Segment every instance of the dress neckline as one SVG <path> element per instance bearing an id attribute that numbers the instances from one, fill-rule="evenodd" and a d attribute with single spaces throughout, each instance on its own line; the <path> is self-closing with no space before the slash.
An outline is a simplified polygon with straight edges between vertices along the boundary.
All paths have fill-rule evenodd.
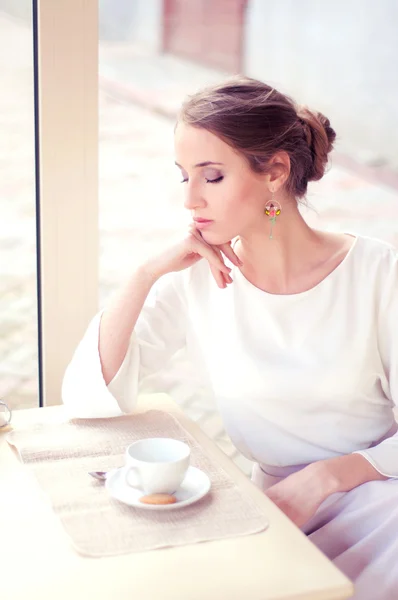
<path id="1" fill-rule="evenodd" d="M 344 234 L 354 237 L 354 241 L 346 254 L 340 263 L 320 281 L 310 288 L 301 292 L 289 294 L 277 294 L 265 291 L 251 283 L 245 276 L 238 267 L 234 267 L 234 278 L 239 277 L 247 288 L 251 288 L 261 295 L 271 299 L 273 298 L 285 301 L 291 299 L 296 299 L 304 297 L 316 291 L 337 277 L 341 271 L 343 271 L 346 264 L 350 262 L 352 256 L 359 243 L 360 236 L 345 231 Z"/>

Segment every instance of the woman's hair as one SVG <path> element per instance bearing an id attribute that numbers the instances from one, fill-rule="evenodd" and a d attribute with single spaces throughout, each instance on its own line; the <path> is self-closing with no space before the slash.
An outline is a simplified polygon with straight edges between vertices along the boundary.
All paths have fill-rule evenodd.
<path id="1" fill-rule="evenodd" d="M 215 134 L 243 155 L 255 172 L 267 172 L 267 163 L 277 151 L 285 151 L 290 157 L 291 168 L 289 177 L 285 185 L 287 192 L 297 198 L 301 198 L 306 194 L 308 182 L 319 180 L 323 176 L 336 135 L 327 118 L 320 113 L 311 111 L 307 108 L 297 106 L 292 99 L 260 81 L 246 77 L 235 77 L 223 83 L 209 87 L 187 98 L 181 108 L 178 121 L 197 127 L 203 128 Z"/>

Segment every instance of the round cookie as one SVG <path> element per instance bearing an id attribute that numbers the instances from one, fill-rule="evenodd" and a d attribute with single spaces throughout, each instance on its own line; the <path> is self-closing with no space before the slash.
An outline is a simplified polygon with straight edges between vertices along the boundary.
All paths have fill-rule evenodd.
<path id="1" fill-rule="evenodd" d="M 161 505 L 172 504 L 178 502 L 175 496 L 168 494 L 164 494 L 158 493 L 156 494 L 151 494 L 140 497 L 139 501 L 146 504 Z"/>

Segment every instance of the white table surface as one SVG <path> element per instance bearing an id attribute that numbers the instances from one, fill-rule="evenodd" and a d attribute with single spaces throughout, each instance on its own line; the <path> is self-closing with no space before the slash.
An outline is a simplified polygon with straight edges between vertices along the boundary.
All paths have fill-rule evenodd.
<path id="1" fill-rule="evenodd" d="M 286 600 L 290 599 L 333 600 L 349 598 L 354 593 L 352 584 L 281 512 L 191 420 L 164 394 L 140 397 L 138 411 L 156 408 L 175 414 L 211 457 L 225 469 L 242 489 L 246 489 L 257 503 L 263 505 L 270 523 L 269 528 L 262 533 L 223 540 L 105 558 L 89 558 L 81 556 L 73 549 L 66 534 L 30 470 L 21 463 L 17 455 L 6 441 L 7 431 L 0 428 L 0 599 L 5 600 L 212 600 Z M 58 422 L 65 419 L 63 407 L 56 407 L 14 411 L 12 425 L 14 430 L 38 422 Z"/>

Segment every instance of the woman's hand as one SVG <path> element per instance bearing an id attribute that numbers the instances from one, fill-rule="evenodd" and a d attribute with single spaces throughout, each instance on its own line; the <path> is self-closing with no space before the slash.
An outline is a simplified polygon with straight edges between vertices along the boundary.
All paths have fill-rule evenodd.
<path id="1" fill-rule="evenodd" d="M 365 483 L 372 481 L 379 481 L 389 479 L 374 468 L 365 457 L 357 453 L 353 453 L 316 462 L 311 464 L 269 488 L 265 493 L 298 527 L 302 527 L 312 518 L 323 501 L 332 494 L 337 493 L 347 492 Z"/>
<path id="2" fill-rule="evenodd" d="M 214 278 L 220 288 L 224 288 L 233 281 L 230 276 L 231 269 L 225 265 L 223 254 L 233 263 L 238 266 L 242 265 L 241 261 L 236 255 L 233 250 L 230 243 L 223 244 L 218 246 L 212 246 L 205 242 L 200 233 L 193 223 L 189 229 L 188 234 L 179 242 L 169 247 L 161 254 L 151 259 L 146 263 L 145 268 L 152 274 L 155 279 L 159 278 L 165 274 L 170 272 L 183 270 L 191 266 L 202 259 L 207 260 Z"/>
<path id="3" fill-rule="evenodd" d="M 317 510 L 322 503 L 328 496 L 337 491 L 336 481 L 327 469 L 323 468 L 322 461 L 312 464 L 293 474 L 271 487 L 266 491 L 266 495 L 280 508 L 289 519 L 299 527 L 303 527 L 315 514 Z"/>

